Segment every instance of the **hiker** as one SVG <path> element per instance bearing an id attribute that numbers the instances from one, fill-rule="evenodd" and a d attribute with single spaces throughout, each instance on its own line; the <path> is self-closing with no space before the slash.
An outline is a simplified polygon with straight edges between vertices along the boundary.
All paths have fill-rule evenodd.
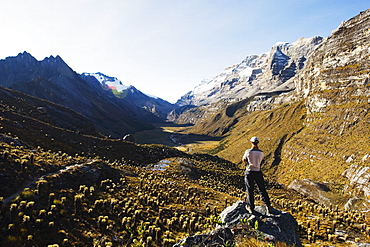
<path id="1" fill-rule="evenodd" d="M 251 149 L 247 149 L 244 154 L 242 160 L 246 165 L 245 175 L 245 179 L 247 195 L 247 203 L 249 207 L 247 210 L 253 214 L 255 205 L 254 202 L 254 183 L 256 183 L 262 198 L 262 199 L 266 206 L 267 214 L 270 214 L 272 209 L 269 197 L 266 190 L 265 186 L 265 182 L 260 167 L 262 161 L 264 157 L 263 151 L 258 148 L 259 141 L 257 137 L 252 137 L 250 140 L 252 147 Z"/>

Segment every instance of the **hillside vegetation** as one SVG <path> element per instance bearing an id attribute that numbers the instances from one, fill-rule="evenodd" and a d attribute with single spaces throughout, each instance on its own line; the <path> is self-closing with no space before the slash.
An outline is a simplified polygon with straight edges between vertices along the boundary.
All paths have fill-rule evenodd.
<path id="1" fill-rule="evenodd" d="M 215 217 L 227 206 L 244 196 L 242 174 L 235 164 L 220 158 L 204 154 L 187 154 L 163 145 L 140 145 L 116 139 L 108 139 L 100 136 L 84 135 L 78 131 L 65 129 L 53 125 L 52 113 L 55 106 L 61 111 L 61 115 L 68 114 L 72 117 L 74 113 L 66 108 L 61 108 L 49 102 L 42 102 L 48 110 L 45 114 L 37 114 L 37 108 L 40 103 L 37 99 L 27 97 L 11 90 L 5 90 L 7 97 L 0 101 L 1 116 L 0 121 L 0 246 L 7 246 L 92 246 L 171 246 L 182 238 L 191 234 L 210 231 L 216 224 Z M 277 187 L 276 193 L 282 193 Z"/>
<path id="2" fill-rule="evenodd" d="M 0 105 L 1 116 L 0 121 L 0 246 L 171 246 L 186 236 L 211 231 L 218 222 L 217 217 L 224 208 L 245 197 L 243 175 L 243 168 L 227 160 L 206 154 L 190 154 L 162 145 L 140 145 L 116 139 L 109 139 L 98 135 L 85 135 L 73 126 L 68 129 L 58 127 L 52 113 L 58 109 L 61 115 L 69 115 L 71 122 L 88 124 L 81 116 L 52 103 L 27 97 L 11 90 L 5 90 L 7 97 L 2 98 Z M 366 241 L 365 232 L 369 228 L 364 214 L 347 214 L 334 208 L 320 207 L 296 193 L 270 181 L 267 186 L 275 208 L 285 210 L 295 215 L 299 224 L 299 234 L 303 241 L 308 243 L 314 241 L 336 243 L 345 247 L 347 240 Z M 253 228 L 236 235 L 235 246 L 287 246 L 283 243 L 273 243 L 253 235 Z M 302 102 L 279 108 L 272 112 L 291 114 L 302 111 L 297 116 L 297 124 L 304 114 Z M 251 114 L 257 121 L 270 121 L 275 124 L 274 117 L 267 111 L 263 117 Z M 37 109 L 41 102 L 47 111 L 40 115 Z M 334 234 L 336 230 L 345 229 L 348 233 L 344 236 Z M 311 229 L 314 225 L 318 228 L 313 236 Z M 240 138 L 240 145 L 244 146 L 244 138 Z M 257 204 L 262 204 L 258 197 Z M 221 151 L 226 153 L 227 147 Z M 309 220 L 305 215 L 311 215 Z M 232 244 L 225 242 L 225 246 Z M 317 219 L 322 219 L 319 224 Z"/>

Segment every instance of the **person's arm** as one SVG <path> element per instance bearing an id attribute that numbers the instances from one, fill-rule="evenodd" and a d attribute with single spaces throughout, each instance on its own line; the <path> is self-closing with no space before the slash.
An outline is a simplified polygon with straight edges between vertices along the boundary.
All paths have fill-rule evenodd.
<path id="1" fill-rule="evenodd" d="M 249 154 L 248 149 L 244 154 L 242 158 L 242 162 L 247 163 L 248 161 L 248 152 Z"/>

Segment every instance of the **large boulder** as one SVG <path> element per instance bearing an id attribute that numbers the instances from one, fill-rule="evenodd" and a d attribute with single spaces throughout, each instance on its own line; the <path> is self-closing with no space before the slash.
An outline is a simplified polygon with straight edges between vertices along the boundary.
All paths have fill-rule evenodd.
<path id="1" fill-rule="evenodd" d="M 247 232 L 247 236 L 258 236 L 266 241 L 279 242 L 284 242 L 289 245 L 302 246 L 297 231 L 298 225 L 292 214 L 275 209 L 271 212 L 267 212 L 265 206 L 257 206 L 252 214 L 246 210 L 246 203 L 242 201 L 238 201 L 226 208 L 220 215 L 220 221 L 215 230 L 214 230 L 209 233 L 191 236 L 183 239 L 181 241 L 174 245 L 174 247 L 187 246 L 222 246 L 227 243 L 234 243 L 236 235 Z"/>
<path id="2" fill-rule="evenodd" d="M 296 191 L 301 194 L 310 198 L 316 202 L 322 205 L 328 206 L 332 205 L 330 200 L 326 195 L 329 190 L 329 189 L 325 184 L 320 182 L 307 179 L 300 180 L 296 179 L 287 188 L 292 189 Z"/>
<path id="3" fill-rule="evenodd" d="M 270 240 L 278 242 L 284 242 L 290 245 L 301 246 L 297 231 L 298 225 L 294 217 L 290 214 L 286 212 L 275 209 L 271 210 L 273 211 L 268 213 L 265 206 L 256 206 L 253 214 L 250 214 L 246 209 L 247 203 L 242 201 L 238 201 L 225 209 L 221 214 L 221 221 L 225 222 L 226 226 L 232 227 L 236 229 L 244 224 L 240 221 L 243 219 L 247 219 L 247 220 L 255 229 L 255 222 L 258 221 L 258 230 L 264 238 L 266 240 Z"/>

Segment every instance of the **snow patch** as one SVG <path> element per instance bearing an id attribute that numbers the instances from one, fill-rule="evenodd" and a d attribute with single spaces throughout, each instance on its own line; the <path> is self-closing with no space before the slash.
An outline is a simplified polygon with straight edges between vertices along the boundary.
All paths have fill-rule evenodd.
<path id="1" fill-rule="evenodd" d="M 110 77 L 103 74 L 99 72 L 95 73 L 83 73 L 83 75 L 88 76 L 92 76 L 96 78 L 102 85 L 106 85 L 109 88 L 113 90 L 118 90 L 116 91 L 121 92 L 126 89 L 130 86 L 126 86 L 122 84 L 122 82 L 115 77 Z"/>

